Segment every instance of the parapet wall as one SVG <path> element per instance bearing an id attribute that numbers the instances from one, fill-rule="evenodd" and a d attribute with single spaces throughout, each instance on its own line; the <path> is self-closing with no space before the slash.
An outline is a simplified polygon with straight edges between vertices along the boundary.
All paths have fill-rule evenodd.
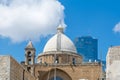
<path id="1" fill-rule="evenodd" d="M 14 59 L 10 56 L 0 56 L 0 80 L 35 80 L 35 77 L 31 75 L 31 73 L 25 70 L 25 68 L 21 65 Z"/>
<path id="2" fill-rule="evenodd" d="M 10 56 L 0 56 L 0 80 L 10 80 Z"/>

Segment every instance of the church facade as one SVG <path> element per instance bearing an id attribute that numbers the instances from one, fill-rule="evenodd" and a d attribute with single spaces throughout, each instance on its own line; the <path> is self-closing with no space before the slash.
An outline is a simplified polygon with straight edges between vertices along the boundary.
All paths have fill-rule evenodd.
<path id="1" fill-rule="evenodd" d="M 0 67 L 0 71 L 3 71 L 1 72 L 0 73 L 0 80 L 100 80 L 102 71 L 102 68 L 100 63 L 95 61 L 96 62 L 87 62 L 85 63 L 81 60 L 83 60 L 82 56 L 78 54 L 77 53 L 76 49 L 72 41 L 64 34 L 63 29 L 60 25 L 57 30 L 57 32 L 46 44 L 42 53 L 40 53 L 37 57 L 37 62 L 35 62 L 36 57 L 35 52 L 36 51 L 31 41 L 28 44 L 25 49 L 25 61 L 20 64 L 11 57 L 9 56 L 0 56 L 0 65 L 4 65 Z"/>

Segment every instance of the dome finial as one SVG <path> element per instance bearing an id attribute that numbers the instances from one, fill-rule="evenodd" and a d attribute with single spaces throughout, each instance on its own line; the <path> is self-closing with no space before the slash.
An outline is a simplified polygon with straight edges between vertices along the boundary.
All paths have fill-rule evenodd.
<path id="1" fill-rule="evenodd" d="M 64 33 L 64 28 L 60 23 L 57 29 L 58 32 Z"/>

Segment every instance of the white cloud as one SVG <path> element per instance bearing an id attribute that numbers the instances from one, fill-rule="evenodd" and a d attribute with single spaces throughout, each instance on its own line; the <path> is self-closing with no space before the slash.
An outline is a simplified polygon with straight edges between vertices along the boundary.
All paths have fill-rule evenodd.
<path id="1" fill-rule="evenodd" d="M 116 32 L 120 33 L 120 21 L 118 24 L 117 23 L 113 29 L 114 32 Z"/>
<path id="2" fill-rule="evenodd" d="M 31 39 L 32 40 L 39 40 L 41 36 L 47 36 L 47 35 L 55 33 L 56 29 L 60 22 L 61 21 L 64 26 L 64 6 L 57 0 L 0 0 L 0 36 L 7 38 L 9 38 L 14 42 L 19 42 Z"/>

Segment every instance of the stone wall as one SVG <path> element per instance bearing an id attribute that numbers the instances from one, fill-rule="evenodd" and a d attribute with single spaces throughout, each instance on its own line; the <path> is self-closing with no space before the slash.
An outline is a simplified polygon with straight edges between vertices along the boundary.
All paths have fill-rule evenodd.
<path id="1" fill-rule="evenodd" d="M 0 80 L 35 80 L 35 77 L 31 75 L 32 74 L 23 68 L 25 67 L 22 66 L 15 60 L 11 57 L 9 56 L 0 56 Z"/>
<path id="2" fill-rule="evenodd" d="M 11 64 L 10 62 L 10 80 L 22 80 L 23 78 L 23 69 L 12 57 L 10 60 Z"/>
<path id="3" fill-rule="evenodd" d="M 0 80 L 10 80 L 10 56 L 0 56 Z"/>
<path id="4" fill-rule="evenodd" d="M 24 66 L 22 66 L 16 61 L 11 57 L 10 62 L 11 62 L 10 65 L 10 80 L 35 80 L 35 77 L 31 75 L 31 73 L 26 70 L 24 70 L 26 69 L 22 67 Z"/>
<path id="5" fill-rule="evenodd" d="M 114 47 L 110 47 L 107 54 L 106 61 L 107 68 L 106 69 L 106 80 L 119 80 L 120 78 L 120 46 L 112 46 Z"/>
<path id="6" fill-rule="evenodd" d="M 81 80 L 79 79 L 83 80 L 81 79 L 92 80 L 98 80 L 100 78 L 101 72 L 101 66 L 102 65 L 98 64 L 90 63 L 92 64 L 88 64 L 74 65 L 56 65 L 56 67 L 57 71 L 56 69 L 57 76 L 63 75 L 62 76 L 60 76 L 66 80 Z M 54 77 L 49 75 L 53 75 L 52 72 L 54 69 L 55 68 L 53 64 L 53 66 L 51 65 L 52 66 L 48 65 L 48 66 L 43 65 L 39 66 L 41 65 L 37 65 L 35 69 L 36 72 L 35 72 L 39 79 L 37 80 L 47 80 L 43 78 L 46 78 L 44 77 L 48 78 L 49 76 L 49 78 Z M 64 78 L 69 78 L 71 79 L 66 79 Z M 64 72 L 64 76 L 63 74 Z"/>
<path id="7" fill-rule="evenodd" d="M 38 58 L 37 58 L 37 63 L 47 63 L 47 64 L 54 64 L 55 59 L 54 58 L 55 58 L 55 56 L 56 56 L 56 59 L 58 60 L 58 64 L 69 64 L 69 63 L 73 63 L 73 57 L 75 60 L 74 59 L 75 63 L 79 64 L 82 63 L 82 56 L 79 55 L 74 53 L 69 53 L 69 52 L 59 52 L 59 53 L 58 52 L 54 52 L 50 54 L 50 53 L 46 53 L 46 54 L 45 53 L 42 53 L 43 54 L 38 56 Z M 56 53 L 54 54 L 54 53 Z M 56 54 L 56 55 L 55 55 Z"/>

